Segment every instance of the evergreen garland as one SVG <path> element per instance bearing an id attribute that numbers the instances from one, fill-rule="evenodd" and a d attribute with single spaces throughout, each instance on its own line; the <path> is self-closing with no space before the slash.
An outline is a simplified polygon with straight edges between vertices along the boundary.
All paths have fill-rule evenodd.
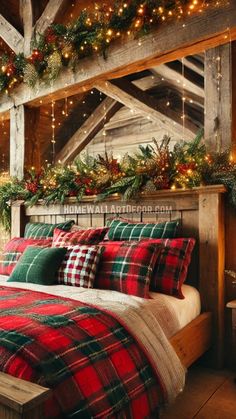
<path id="1" fill-rule="evenodd" d="M 97 3 L 92 11 L 83 10 L 75 22 L 67 25 L 59 24 L 53 24 L 49 26 L 44 34 L 36 33 L 32 43 L 32 51 L 30 56 L 26 57 L 21 53 L 14 56 L 5 54 L 0 57 L 0 92 L 7 92 L 17 84 L 23 81 L 33 88 L 37 82 L 41 80 L 47 83 L 56 79 L 63 67 L 69 66 L 74 70 L 80 59 L 97 53 L 102 54 L 106 59 L 108 46 L 121 36 L 126 38 L 131 35 L 136 38 L 147 34 L 154 28 L 165 22 L 186 17 L 191 13 L 211 7 L 218 7 L 225 4 L 225 0 L 219 0 L 216 5 L 215 0 L 210 0 L 206 3 L 202 0 L 176 0 L 133 0 L 121 1 L 114 1 L 114 6 L 110 7 Z"/>
<path id="2" fill-rule="evenodd" d="M 229 201 L 236 209 L 236 164 L 232 161 L 230 151 L 208 154 L 202 138 L 202 132 L 200 132 L 195 139 L 189 142 L 183 141 L 175 145 L 172 151 L 170 147 L 170 138 L 165 135 L 160 144 L 155 140 L 148 146 L 140 146 L 137 152 L 132 155 L 126 155 L 119 161 L 110 154 L 99 155 L 95 158 L 88 155 L 78 157 L 72 166 L 65 167 L 61 165 L 51 166 L 44 168 L 37 174 L 34 169 L 29 171 L 21 182 L 14 178 L 9 182 L 0 186 L 0 221 L 6 229 L 10 230 L 10 202 L 19 199 L 25 200 L 26 205 L 32 206 L 40 200 L 47 205 L 56 202 L 63 203 L 67 197 L 74 197 L 79 201 L 87 196 L 93 196 L 94 200 L 101 201 L 114 194 L 120 194 L 123 200 L 140 199 L 140 193 L 151 193 L 163 189 L 189 188 L 211 184 L 223 184 L 227 188 Z"/>

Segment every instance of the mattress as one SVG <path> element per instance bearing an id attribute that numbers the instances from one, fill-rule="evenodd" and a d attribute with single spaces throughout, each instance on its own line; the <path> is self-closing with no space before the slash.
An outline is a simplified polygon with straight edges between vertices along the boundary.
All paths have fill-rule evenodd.
<path id="1" fill-rule="evenodd" d="M 149 310 L 151 316 L 157 318 L 168 339 L 198 316 L 201 310 L 200 295 L 197 289 L 188 285 L 183 285 L 182 289 L 185 299 L 178 299 L 174 297 L 152 292 L 150 293 L 151 299 L 145 299 L 120 293 L 116 291 L 95 289 L 89 289 L 78 287 L 73 287 L 65 285 L 53 285 L 47 286 L 29 283 L 7 282 L 8 277 L 0 275 L 0 285 L 33 290 L 43 292 L 54 295 L 69 298 L 87 303 L 91 303 L 111 311 L 113 307 L 117 302 L 125 307 L 129 306 L 144 307 Z"/>

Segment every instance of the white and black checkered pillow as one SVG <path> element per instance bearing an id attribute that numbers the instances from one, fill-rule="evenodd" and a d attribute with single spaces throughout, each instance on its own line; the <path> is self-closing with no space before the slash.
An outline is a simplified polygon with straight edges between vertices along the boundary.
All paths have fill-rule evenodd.
<path id="1" fill-rule="evenodd" d="M 95 276 L 100 258 L 103 251 L 103 247 L 99 246 L 93 246 L 80 245 L 76 246 L 72 246 L 67 248 L 67 252 L 64 259 L 58 272 L 58 282 L 61 284 L 74 286 L 88 288 L 92 288 L 94 282 Z"/>

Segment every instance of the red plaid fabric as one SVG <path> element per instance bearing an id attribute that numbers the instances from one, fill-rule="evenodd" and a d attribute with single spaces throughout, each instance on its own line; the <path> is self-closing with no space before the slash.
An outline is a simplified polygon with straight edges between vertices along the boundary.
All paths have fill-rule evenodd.
<path id="1" fill-rule="evenodd" d="M 129 418 L 136 419 L 158 417 L 158 405 L 162 400 L 163 390 L 146 354 L 134 339 L 131 333 L 110 314 L 91 305 L 68 299 L 56 297 L 48 294 L 12 288 L 0 287 L 0 371 L 30 381 L 52 389 L 52 396 L 46 403 L 42 417 L 46 419 L 79 418 Z"/>
<path id="2" fill-rule="evenodd" d="M 30 246 L 51 247 L 52 243 L 52 238 L 42 239 L 36 239 L 16 238 L 12 238 L 5 246 L 3 252 L 1 255 L 0 266 L 0 275 L 9 275 L 11 274 L 19 259 L 27 247 Z"/>
<path id="3" fill-rule="evenodd" d="M 110 241 L 99 243 L 104 247 L 104 251 L 101 257 L 101 261 L 99 267 L 95 280 L 95 287 L 97 288 L 115 290 L 126 294 L 133 295 L 144 298 L 149 298 L 149 286 L 153 270 L 160 251 L 160 246 L 147 241 L 133 242 L 114 242 Z"/>
<path id="4" fill-rule="evenodd" d="M 58 272 L 58 282 L 62 284 L 82 287 L 89 288 L 93 287 L 94 280 L 101 254 L 104 249 L 100 246 L 92 246 L 78 245 L 80 246 L 69 247 L 66 254 L 61 266 Z"/>
<path id="5" fill-rule="evenodd" d="M 52 246 L 55 247 L 63 247 L 74 246 L 80 244 L 86 245 L 91 244 L 97 244 L 103 240 L 106 233 L 107 233 L 108 229 L 109 228 L 99 228 L 83 230 L 74 231 L 70 232 L 66 232 L 62 230 L 56 228 L 54 231 L 53 237 L 53 241 Z"/>
<path id="6" fill-rule="evenodd" d="M 151 281 L 150 288 L 152 291 L 156 291 L 182 299 L 184 298 L 181 288 L 187 276 L 188 267 L 191 260 L 191 254 L 195 244 L 195 238 L 178 238 L 176 239 L 149 239 L 153 243 L 160 244 L 164 247 L 162 247 L 155 265 Z"/>

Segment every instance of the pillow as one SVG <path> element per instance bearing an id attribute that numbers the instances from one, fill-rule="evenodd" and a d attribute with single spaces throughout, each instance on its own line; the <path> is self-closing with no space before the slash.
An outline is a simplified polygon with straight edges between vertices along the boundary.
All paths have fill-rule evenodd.
<path id="1" fill-rule="evenodd" d="M 50 285 L 56 283 L 56 275 L 61 264 L 65 256 L 67 248 L 53 248 L 31 247 L 31 246 L 26 249 L 8 280 L 8 282 L 27 282 L 45 285 Z"/>
<path id="2" fill-rule="evenodd" d="M 92 288 L 99 261 L 104 247 L 98 246 L 92 246 L 78 245 L 80 246 L 68 247 L 65 257 L 58 272 L 58 282 L 62 284 L 83 287 L 88 288 Z"/>
<path id="3" fill-rule="evenodd" d="M 81 244 L 97 244 L 103 240 L 106 233 L 107 233 L 108 229 L 109 228 L 100 228 L 81 230 L 70 232 L 66 232 L 56 228 L 54 231 L 53 237 L 53 241 L 52 246 L 55 247 L 66 247 Z"/>
<path id="4" fill-rule="evenodd" d="M 154 240 L 149 240 L 155 244 L 162 244 L 162 247 L 155 265 L 149 290 L 156 291 L 182 299 L 184 298 L 181 288 L 187 276 L 188 267 L 191 260 L 191 254 L 195 244 L 195 239 L 191 238 L 176 238 L 178 239 Z"/>
<path id="5" fill-rule="evenodd" d="M 19 259 L 27 247 L 30 246 L 51 247 L 52 243 L 52 238 L 44 239 L 33 239 L 17 238 L 15 237 L 8 242 L 4 247 L 3 254 L 2 252 L 0 263 L 0 275 L 10 275 L 17 263 Z"/>
<path id="6" fill-rule="evenodd" d="M 108 236 L 109 240 L 115 240 L 113 241 L 122 240 L 139 240 L 143 238 L 171 238 L 175 237 L 178 225 L 179 225 L 179 220 L 170 221 L 154 224 L 156 223 L 133 223 L 125 222 L 118 220 L 113 220 L 110 225 L 110 230 L 109 228 Z"/>
<path id="7" fill-rule="evenodd" d="M 160 246 L 147 241 L 131 242 L 125 242 L 103 242 L 104 252 L 102 253 L 101 260 L 95 280 L 95 287 L 103 289 L 107 289 L 114 290 L 144 298 L 149 298 L 149 286 L 154 266 L 160 251 Z"/>
<path id="8" fill-rule="evenodd" d="M 74 223 L 74 220 L 71 220 L 56 224 L 50 224 L 37 222 L 33 223 L 27 223 L 25 228 L 24 237 L 27 238 L 45 238 L 52 237 L 55 228 L 59 228 L 63 230 L 68 231 L 70 230 Z"/>

